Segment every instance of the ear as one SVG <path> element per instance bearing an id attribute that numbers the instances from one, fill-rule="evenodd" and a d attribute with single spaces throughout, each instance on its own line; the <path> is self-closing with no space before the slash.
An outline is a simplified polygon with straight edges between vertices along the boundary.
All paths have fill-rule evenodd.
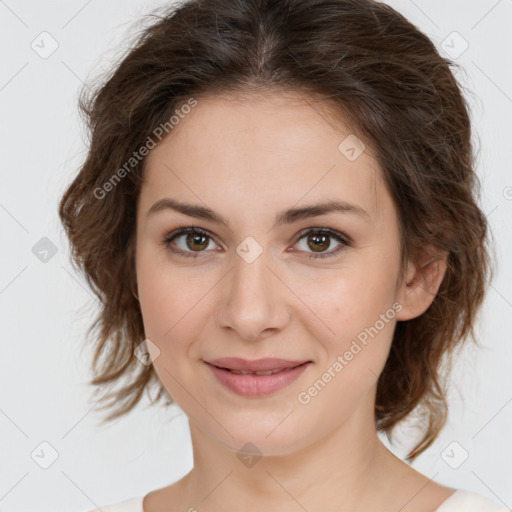
<path id="1" fill-rule="evenodd" d="M 407 267 L 406 278 L 397 291 L 397 299 L 403 307 L 397 315 L 397 321 L 409 320 L 419 316 L 427 310 L 433 301 L 446 273 L 448 254 L 449 253 L 433 246 L 429 245 L 424 247 L 415 262 L 409 260 Z"/>

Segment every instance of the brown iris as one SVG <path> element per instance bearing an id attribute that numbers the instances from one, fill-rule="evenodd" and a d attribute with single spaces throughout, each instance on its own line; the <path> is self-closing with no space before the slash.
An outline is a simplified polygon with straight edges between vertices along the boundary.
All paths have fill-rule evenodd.
<path id="1" fill-rule="evenodd" d="M 193 244 L 197 244 L 195 248 L 199 250 L 200 251 L 208 246 L 209 241 L 209 237 L 205 235 L 201 234 L 193 233 L 189 233 L 186 237 L 186 243 L 188 248 L 194 251 L 194 247 L 188 242 L 192 241 Z M 200 240 L 203 239 L 202 243 L 201 244 Z"/>
<path id="2" fill-rule="evenodd" d="M 310 234 L 307 238 L 308 244 L 312 242 L 311 248 L 316 252 L 321 252 L 322 249 L 328 249 L 329 245 L 329 241 L 330 235 L 326 234 Z"/>

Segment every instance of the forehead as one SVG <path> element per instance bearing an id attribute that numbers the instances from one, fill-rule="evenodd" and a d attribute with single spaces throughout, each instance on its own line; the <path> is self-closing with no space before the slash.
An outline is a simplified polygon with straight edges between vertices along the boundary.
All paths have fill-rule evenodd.
<path id="1" fill-rule="evenodd" d="M 377 163 L 368 147 L 363 152 L 357 144 L 359 140 L 338 113 L 328 104 L 317 99 L 294 93 L 270 93 L 266 95 L 211 95 L 197 98 L 197 103 L 147 157 L 144 164 L 144 182 L 141 194 L 155 200 L 166 194 L 197 199 L 219 205 L 219 194 L 226 201 L 239 205 L 244 205 L 249 209 L 277 204 L 289 206 L 300 201 L 306 203 L 321 199 L 341 199 L 361 205 L 372 216 L 377 214 L 384 192 Z"/>

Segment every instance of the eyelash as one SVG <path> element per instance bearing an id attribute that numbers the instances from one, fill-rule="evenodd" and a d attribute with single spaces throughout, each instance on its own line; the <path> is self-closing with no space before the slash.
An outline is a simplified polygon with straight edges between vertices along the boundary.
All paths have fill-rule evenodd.
<path id="1" fill-rule="evenodd" d="M 314 259 L 334 257 L 345 247 L 351 247 L 351 241 L 348 237 L 329 228 L 311 228 L 301 232 L 299 237 L 296 243 L 311 234 L 329 235 L 341 244 L 339 247 L 328 252 L 313 254 L 306 256 L 307 259 Z M 163 242 L 166 248 L 175 253 L 185 257 L 194 258 L 199 257 L 200 253 L 206 251 L 198 251 L 188 252 L 173 248 L 170 246 L 173 241 L 180 236 L 186 234 L 194 234 L 201 235 L 213 240 L 213 238 L 204 229 L 196 227 L 188 227 L 186 228 L 181 228 L 173 231 L 167 235 Z"/>

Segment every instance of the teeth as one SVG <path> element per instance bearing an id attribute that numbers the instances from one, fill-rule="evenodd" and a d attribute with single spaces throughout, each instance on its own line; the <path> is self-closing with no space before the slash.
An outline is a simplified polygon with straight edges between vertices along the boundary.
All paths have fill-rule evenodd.
<path id="1" fill-rule="evenodd" d="M 231 370 L 229 370 L 233 373 L 243 375 L 251 374 L 260 375 L 269 375 L 277 373 L 283 370 L 284 369 L 274 369 L 276 370 L 261 371 L 253 372 L 249 371 Z"/>

